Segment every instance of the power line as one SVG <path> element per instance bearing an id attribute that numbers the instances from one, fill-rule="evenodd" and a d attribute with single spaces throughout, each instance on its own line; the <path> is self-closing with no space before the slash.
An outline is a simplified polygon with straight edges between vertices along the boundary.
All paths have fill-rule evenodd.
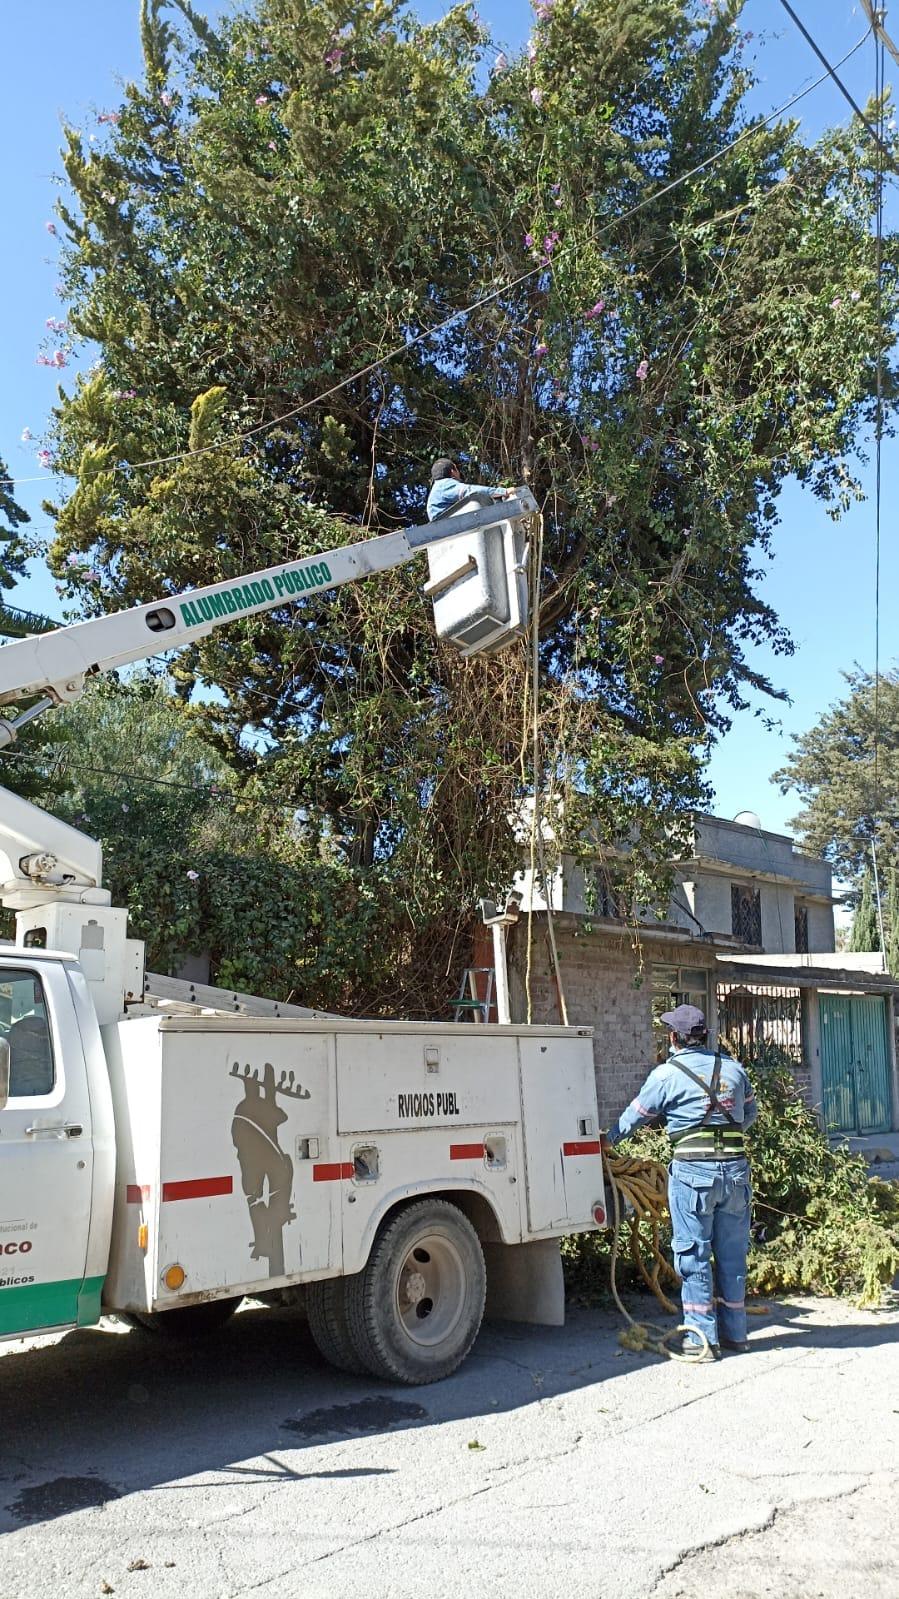
<path id="1" fill-rule="evenodd" d="M 833 67 L 828 60 L 791 5 L 788 0 L 779 1 L 818 58 L 826 68 L 829 75 L 873 140 L 886 164 L 895 172 L 899 171 L 886 144 L 879 133 L 868 120 L 850 92 L 837 74 L 837 67 L 844 65 L 845 57 Z"/>
<path id="2" fill-rule="evenodd" d="M 313 397 L 271 419 L 194 451 L 183 451 L 134 463 L 117 463 L 110 471 L 126 474 L 152 467 L 172 464 L 232 447 L 278 426 L 328 399 L 449 328 L 454 322 L 470 315 L 527 281 L 550 269 L 549 263 L 542 263 L 514 277 L 464 307 L 457 309 L 432 327 L 422 331 Z M 700 162 L 683 174 L 644 197 L 598 230 L 596 237 L 600 239 L 653 203 L 675 190 L 712 166 L 775 120 L 834 75 L 835 69 L 821 57 L 827 71 L 712 155 Z M 0 486 L 52 481 L 52 475 L 0 479 Z M 870 27 L 836 64 L 839 68 L 854 55 L 871 33 Z M 564 256 L 571 247 L 564 247 L 557 252 L 557 258 Z"/>
<path id="3" fill-rule="evenodd" d="M 877 830 L 880 812 L 879 714 L 880 598 L 883 403 L 884 374 L 883 337 L 884 329 L 883 300 L 883 160 L 878 147 L 875 199 L 877 344 L 876 353 L 875 474 L 875 655 L 873 714 L 874 720 L 874 810 L 871 845 L 875 895 L 882 958 L 886 966 L 886 947 L 877 853 Z M 884 85 L 885 69 L 884 44 L 875 31 L 875 98 L 877 102 L 879 127 L 882 132 L 884 120 Z"/>

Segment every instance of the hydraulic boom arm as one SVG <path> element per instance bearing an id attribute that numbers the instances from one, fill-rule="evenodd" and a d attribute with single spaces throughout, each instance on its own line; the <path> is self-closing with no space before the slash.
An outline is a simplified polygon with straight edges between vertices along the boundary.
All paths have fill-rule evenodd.
<path id="1" fill-rule="evenodd" d="M 422 550 L 432 546 L 432 580 L 425 588 L 434 597 L 440 631 L 472 653 L 479 648 L 496 648 L 522 630 L 521 604 L 509 606 L 509 591 L 523 582 L 521 543 L 502 534 L 535 512 L 537 506 L 528 488 L 518 488 L 514 498 L 458 513 L 449 518 L 329 550 L 321 555 L 287 563 L 7 644 L 0 649 L 0 705 L 16 703 L 37 694 L 47 697 L 12 721 L 0 717 L 0 748 L 14 741 L 19 728 L 49 706 L 78 699 L 89 677 L 193 643 L 236 617 L 257 614 L 407 563 Z M 493 625 L 492 637 L 478 616 L 474 629 L 469 622 L 469 604 L 453 607 L 473 635 L 480 625 L 482 638 L 464 637 L 464 628 L 440 627 L 440 599 L 471 587 L 473 580 L 478 587 L 472 610 L 482 610 Z M 502 577 L 507 591 L 498 606 L 489 580 Z M 474 548 L 460 564 L 452 553 L 463 546 Z M 507 615 L 493 616 L 505 604 Z"/>

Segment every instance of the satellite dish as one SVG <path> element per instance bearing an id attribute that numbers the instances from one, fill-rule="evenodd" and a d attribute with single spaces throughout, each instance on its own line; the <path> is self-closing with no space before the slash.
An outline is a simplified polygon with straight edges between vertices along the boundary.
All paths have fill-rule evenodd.
<path id="1" fill-rule="evenodd" d="M 762 826 L 759 816 L 754 811 L 746 810 L 738 813 L 733 819 L 735 824 L 740 825 L 760 831 L 762 830 Z"/>

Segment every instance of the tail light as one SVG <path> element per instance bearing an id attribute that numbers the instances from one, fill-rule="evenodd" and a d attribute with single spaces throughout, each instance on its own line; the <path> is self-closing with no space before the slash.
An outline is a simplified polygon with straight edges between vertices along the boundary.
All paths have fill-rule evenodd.
<path id="1" fill-rule="evenodd" d="M 604 1226 L 606 1221 L 606 1211 L 603 1202 L 596 1202 L 592 1207 L 592 1217 L 597 1226 Z"/>

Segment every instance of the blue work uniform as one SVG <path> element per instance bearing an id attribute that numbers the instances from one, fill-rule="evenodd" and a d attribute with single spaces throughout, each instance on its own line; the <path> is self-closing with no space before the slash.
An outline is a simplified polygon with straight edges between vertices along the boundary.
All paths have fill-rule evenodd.
<path id="1" fill-rule="evenodd" d="M 432 484 L 427 500 L 427 516 L 429 521 L 434 521 L 449 513 L 457 503 L 475 494 L 483 494 L 495 497 L 502 491 L 482 485 L 462 483 L 454 477 L 445 477 L 437 480 Z"/>
<path id="2" fill-rule="evenodd" d="M 726 1055 L 720 1056 L 720 1074 L 714 1109 L 710 1091 L 716 1059 L 714 1050 L 692 1046 L 673 1050 L 667 1061 L 655 1068 L 608 1135 L 613 1145 L 641 1125 L 664 1120 L 674 1146 L 669 1172 L 669 1205 L 672 1223 L 674 1264 L 682 1280 L 683 1324 L 701 1331 L 713 1347 L 721 1341 L 740 1343 L 746 1340 L 745 1284 L 750 1228 L 751 1189 L 749 1165 L 742 1148 L 742 1131 L 756 1119 L 757 1106 L 743 1065 Z"/>

